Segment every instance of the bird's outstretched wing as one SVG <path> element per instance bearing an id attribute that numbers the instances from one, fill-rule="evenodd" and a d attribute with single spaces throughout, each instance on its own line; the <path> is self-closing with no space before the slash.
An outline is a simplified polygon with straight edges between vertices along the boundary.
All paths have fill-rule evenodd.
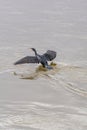
<path id="1" fill-rule="evenodd" d="M 27 56 L 23 58 L 14 63 L 14 65 L 20 64 L 31 63 L 38 63 L 38 61 L 37 57 L 33 56 Z"/>
<path id="2" fill-rule="evenodd" d="M 45 56 L 48 61 L 49 61 L 53 60 L 56 56 L 56 52 L 51 50 L 49 50 L 44 54 L 42 55 Z"/>

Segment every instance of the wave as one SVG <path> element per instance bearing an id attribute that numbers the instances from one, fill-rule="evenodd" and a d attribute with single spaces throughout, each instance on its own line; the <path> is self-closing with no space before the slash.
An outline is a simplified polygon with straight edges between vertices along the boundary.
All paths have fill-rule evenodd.
<path id="1" fill-rule="evenodd" d="M 74 66 L 69 64 L 63 63 L 62 62 L 58 63 L 57 62 L 55 63 L 52 62 L 50 65 L 53 67 L 53 70 L 47 70 L 45 69 L 41 66 L 37 67 L 36 70 L 30 73 L 28 73 L 28 69 L 26 72 L 19 72 L 15 73 L 17 72 L 13 73 L 17 76 L 20 76 L 21 79 L 34 80 L 40 78 L 42 78 L 47 79 L 50 84 L 50 85 L 52 88 L 57 90 L 58 88 L 59 90 L 58 86 L 59 86 L 63 87 L 69 91 L 82 96 L 87 97 L 87 90 L 86 86 L 87 82 L 87 69 L 79 66 Z"/>
<path id="2" fill-rule="evenodd" d="M 12 102 L 3 105 L 4 110 L 4 114 L 0 115 L 1 116 L 0 121 L 0 128 L 3 130 L 9 129 L 16 130 L 23 130 L 21 129 L 25 130 L 29 129 L 34 130 L 51 130 L 55 129 L 56 130 L 61 129 L 59 130 L 66 129 L 64 130 L 71 129 L 78 129 L 78 128 L 82 129 L 86 127 L 87 122 L 86 118 L 87 112 L 85 108 L 79 108 L 71 106 L 61 105 L 56 105 L 39 102 L 28 102 L 24 103 L 20 102 L 16 103 Z M 78 123 L 79 125 L 76 124 Z"/>

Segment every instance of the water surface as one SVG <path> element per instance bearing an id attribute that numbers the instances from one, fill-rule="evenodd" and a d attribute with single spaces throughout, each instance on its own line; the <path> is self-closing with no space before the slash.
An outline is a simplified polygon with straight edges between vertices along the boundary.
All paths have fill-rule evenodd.
<path id="1" fill-rule="evenodd" d="M 0 62 L 0 124 L 0 129 L 3 130 L 54 130 L 69 130 L 78 130 L 76 129 L 82 130 L 87 129 L 87 23 L 87 4 L 86 0 L 79 0 L 75 1 L 67 0 L 33 0 L 34 1 L 28 0 L 0 0 Z M 49 49 L 55 50 L 57 53 L 57 58 L 53 61 L 56 65 L 53 70 L 49 71 L 45 71 L 39 67 L 41 65 L 26 64 L 24 65 L 14 66 L 13 63 L 24 56 L 29 55 L 34 55 L 32 51 L 30 51 L 30 47 L 35 47 L 39 53 L 43 53 Z"/>

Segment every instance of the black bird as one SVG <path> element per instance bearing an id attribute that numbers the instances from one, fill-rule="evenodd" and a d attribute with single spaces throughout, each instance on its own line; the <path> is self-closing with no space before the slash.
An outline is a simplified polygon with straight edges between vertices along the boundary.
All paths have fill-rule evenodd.
<path id="1" fill-rule="evenodd" d="M 34 52 L 35 54 L 35 56 L 27 56 L 21 59 L 14 63 L 14 65 L 20 64 L 31 63 L 41 63 L 43 67 L 48 69 L 52 69 L 52 68 L 49 64 L 48 66 L 48 61 L 52 61 L 56 56 L 56 52 L 51 50 L 49 50 L 45 53 L 43 55 L 39 55 L 36 50 L 37 49 L 31 48 Z"/>

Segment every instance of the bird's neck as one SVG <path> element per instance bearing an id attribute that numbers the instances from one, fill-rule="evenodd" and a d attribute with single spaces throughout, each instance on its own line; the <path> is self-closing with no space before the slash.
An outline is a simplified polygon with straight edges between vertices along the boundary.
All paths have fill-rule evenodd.
<path id="1" fill-rule="evenodd" d="M 35 55 L 37 55 L 37 52 L 34 48 Z"/>

